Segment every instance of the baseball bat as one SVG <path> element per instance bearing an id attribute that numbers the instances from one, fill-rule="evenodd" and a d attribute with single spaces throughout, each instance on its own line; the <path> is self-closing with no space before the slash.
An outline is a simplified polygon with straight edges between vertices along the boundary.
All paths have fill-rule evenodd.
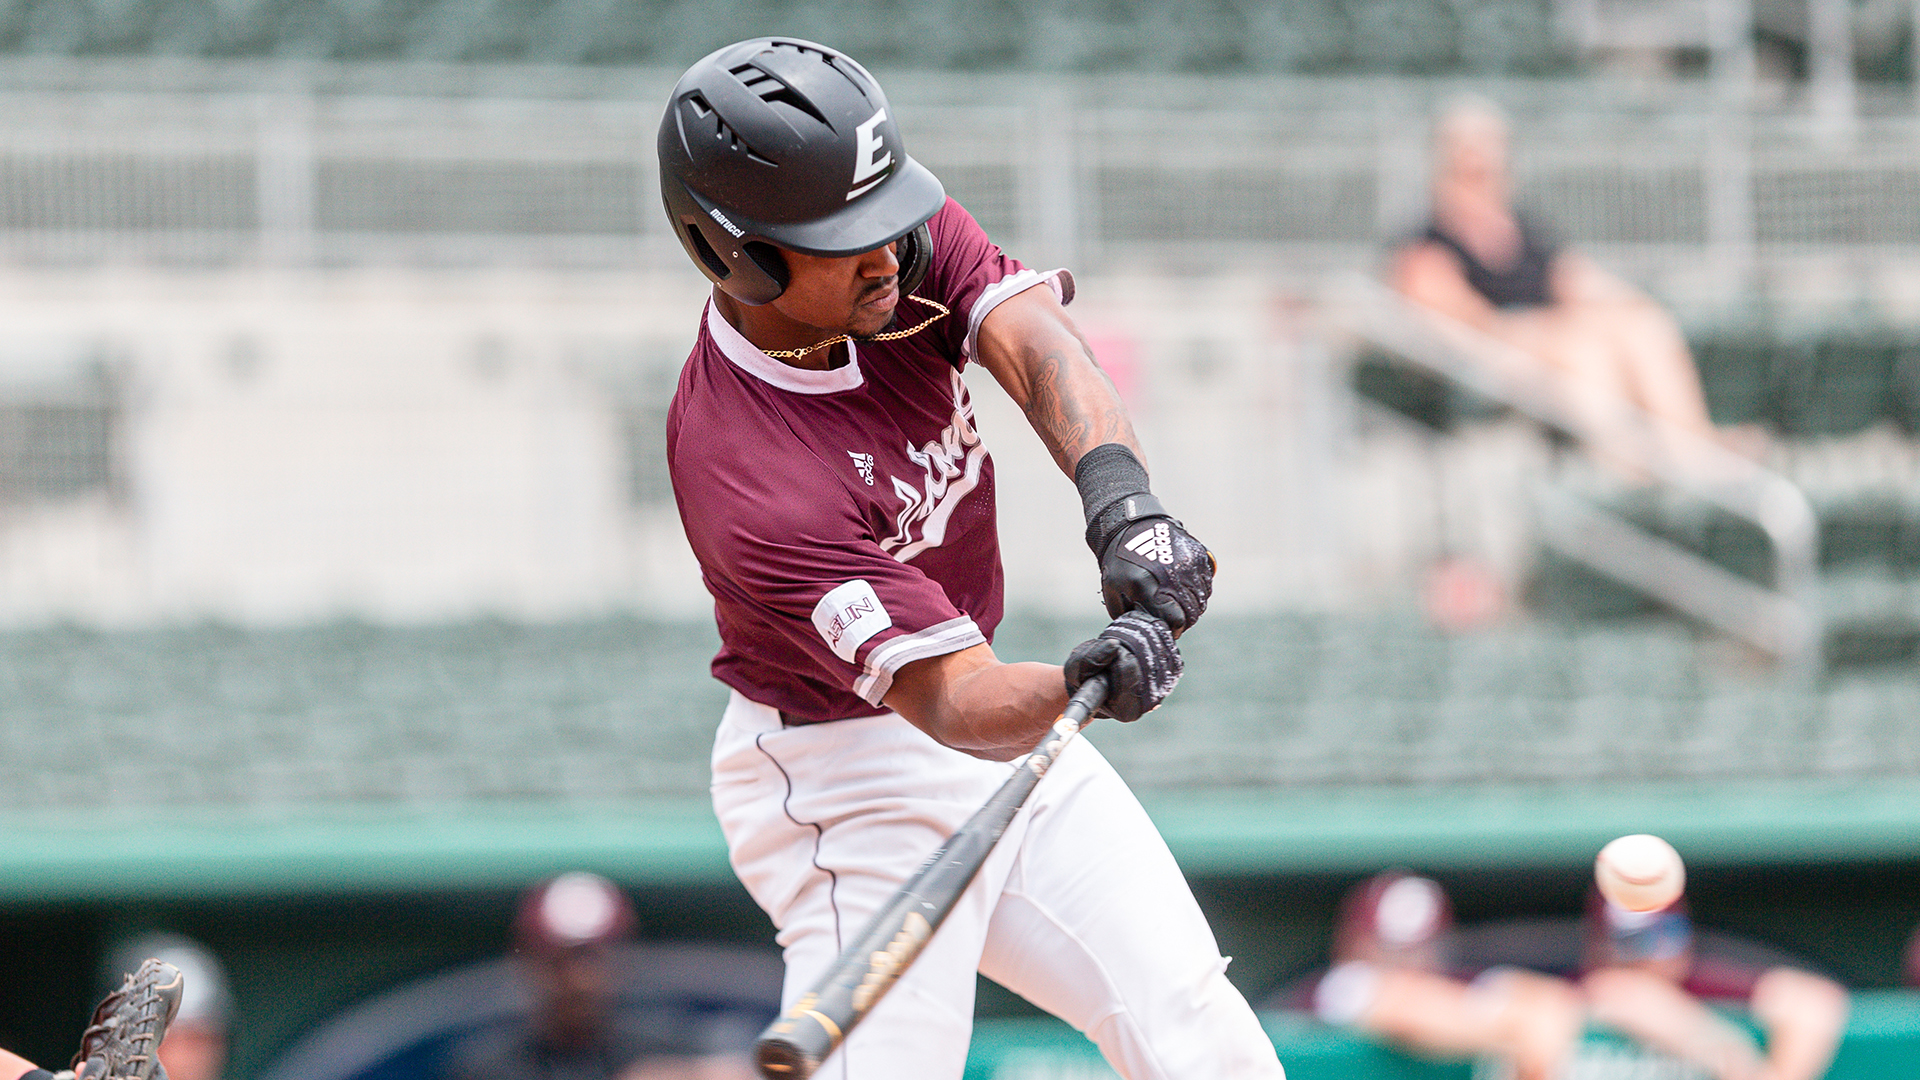
<path id="1" fill-rule="evenodd" d="M 1080 732 L 1110 689 L 1107 676 L 1094 675 L 1082 683 L 1050 730 L 997 792 L 937 849 L 869 922 L 823 977 L 768 1027 L 754 1047 L 755 1063 L 765 1080 L 805 1080 L 828 1057 L 916 959 L 974 877 L 1036 785 L 1064 747 Z"/>

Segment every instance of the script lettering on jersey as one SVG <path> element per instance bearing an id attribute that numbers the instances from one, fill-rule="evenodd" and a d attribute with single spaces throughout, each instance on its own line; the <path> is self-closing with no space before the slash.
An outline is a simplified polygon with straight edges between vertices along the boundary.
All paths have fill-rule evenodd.
<path id="1" fill-rule="evenodd" d="M 880 547 L 901 562 L 908 562 L 922 551 L 943 544 L 947 526 L 957 504 L 977 487 L 988 454 L 974 425 L 969 394 L 958 370 L 950 372 L 955 407 L 938 440 L 917 447 L 910 444 L 905 448 L 908 459 L 925 470 L 918 485 L 891 475 L 892 489 L 903 505 L 895 517 L 896 533 L 881 541 Z"/>
<path id="2" fill-rule="evenodd" d="M 876 133 L 877 126 L 887 119 L 884 107 L 866 121 L 858 125 L 856 131 L 856 149 L 851 189 L 845 198 L 850 202 L 889 176 L 894 157 L 885 147 L 884 139 Z"/>

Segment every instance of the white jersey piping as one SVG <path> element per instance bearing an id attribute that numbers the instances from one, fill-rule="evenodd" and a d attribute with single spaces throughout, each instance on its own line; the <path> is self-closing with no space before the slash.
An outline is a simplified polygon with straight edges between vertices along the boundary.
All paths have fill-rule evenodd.
<path id="1" fill-rule="evenodd" d="M 1058 301 L 1063 305 L 1070 303 L 1075 295 L 1075 285 L 1071 272 L 1062 267 L 1049 271 L 1041 272 L 1030 269 L 1023 269 L 989 286 L 976 301 L 969 313 L 967 333 L 963 345 L 963 356 L 970 362 L 975 358 L 979 329 L 986 316 L 1002 302 L 1044 281 L 1051 287 Z"/>
<path id="2" fill-rule="evenodd" d="M 911 634 L 893 638 L 872 649 L 867 655 L 862 674 L 855 679 L 852 690 L 871 705 L 880 706 L 885 695 L 890 689 L 894 674 L 903 666 L 915 660 L 955 652 L 987 641 L 971 617 L 962 615 Z"/>

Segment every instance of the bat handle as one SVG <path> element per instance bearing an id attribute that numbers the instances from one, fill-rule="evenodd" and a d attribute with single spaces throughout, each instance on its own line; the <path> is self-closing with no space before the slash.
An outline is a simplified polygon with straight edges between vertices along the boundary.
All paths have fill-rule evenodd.
<path id="1" fill-rule="evenodd" d="M 1062 713 L 1062 718 L 1071 722 L 1076 730 L 1086 724 L 1094 713 L 1104 702 L 1110 689 L 1110 678 L 1104 674 L 1096 674 L 1087 678 L 1072 695 Z"/>

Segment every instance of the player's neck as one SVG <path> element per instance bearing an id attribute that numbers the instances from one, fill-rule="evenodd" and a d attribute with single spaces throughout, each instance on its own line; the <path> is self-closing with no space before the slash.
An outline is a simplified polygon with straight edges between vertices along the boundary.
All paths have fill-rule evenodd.
<path id="1" fill-rule="evenodd" d="M 770 305 L 747 305 L 716 288 L 713 292 L 713 302 L 718 313 L 750 343 L 765 352 L 806 348 L 834 335 L 830 332 L 792 320 Z M 780 362 L 793 367 L 812 370 L 829 370 L 844 366 L 849 361 L 846 345 L 841 343 L 796 357 L 774 357 Z"/>

